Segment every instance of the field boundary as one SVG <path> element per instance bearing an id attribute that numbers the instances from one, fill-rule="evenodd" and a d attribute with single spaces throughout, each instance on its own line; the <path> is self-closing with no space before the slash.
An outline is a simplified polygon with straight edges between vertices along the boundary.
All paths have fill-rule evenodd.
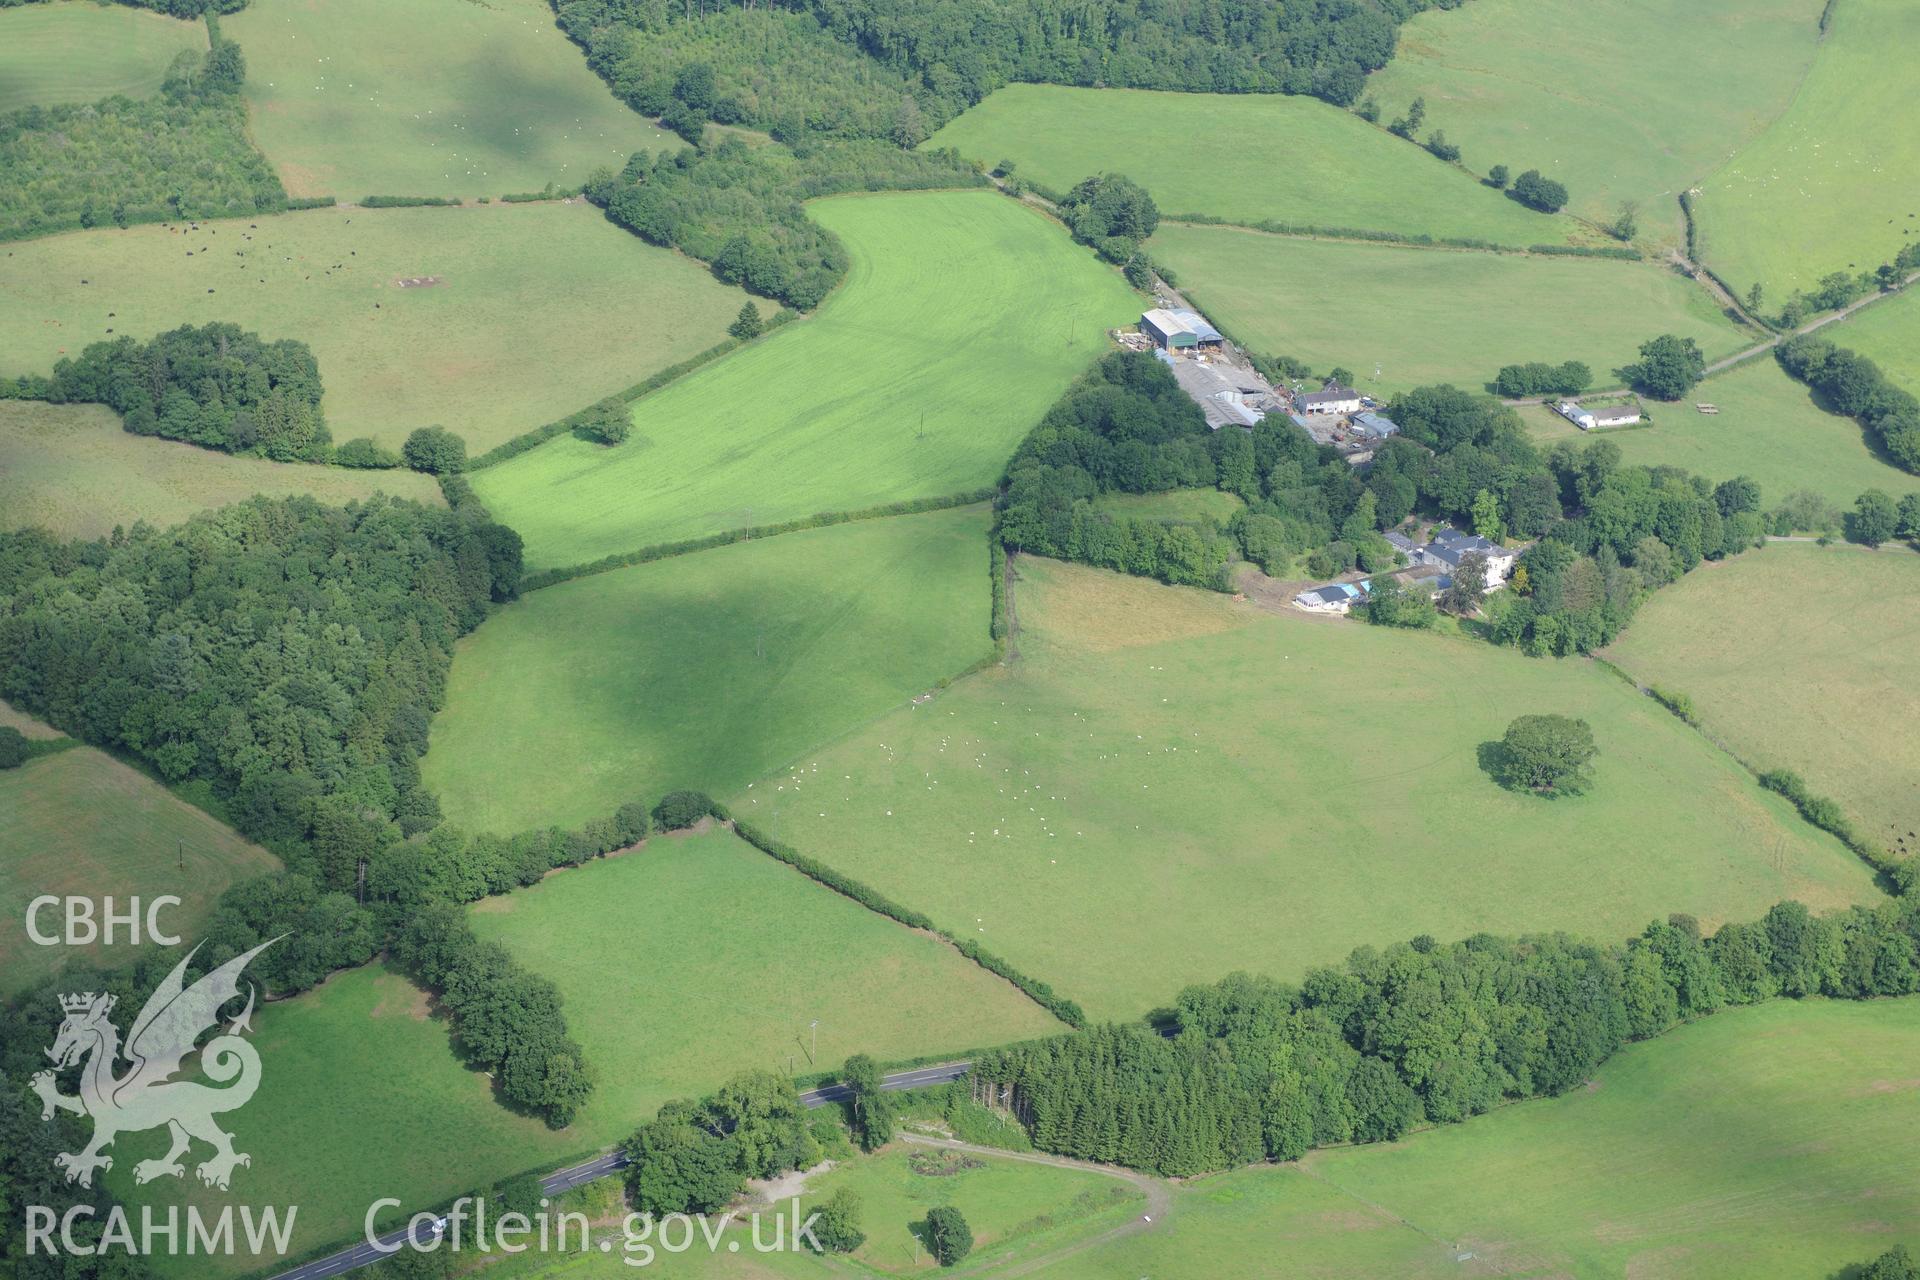
<path id="1" fill-rule="evenodd" d="M 650 545 L 628 552 L 613 554 L 595 561 L 545 570 L 528 576 L 519 586 L 522 595 L 575 579 L 709 549 L 835 525 L 937 511 L 988 502 L 998 495 L 998 488 L 984 488 L 932 498 L 897 502 L 873 507 L 819 513 L 779 523 L 724 531 L 691 539 Z"/>
<path id="2" fill-rule="evenodd" d="M 1682 692 L 1642 683 L 1634 674 L 1608 657 L 1594 653 L 1588 657 L 1601 668 L 1628 683 L 1643 696 L 1653 700 L 1745 771 L 1762 790 L 1787 798 L 1799 819 L 1814 829 L 1832 837 L 1875 873 L 1875 887 L 1892 898 L 1900 896 L 1893 877 L 1902 864 L 1873 842 L 1858 835 L 1858 825 L 1852 815 L 1841 814 L 1842 831 L 1813 820 L 1803 800 L 1817 800 L 1838 810 L 1837 803 L 1820 796 L 1796 796 L 1767 781 L 1783 770 L 1763 770 L 1742 755 L 1691 712 L 1690 699 Z M 1675 699 L 1686 701 L 1687 712 L 1676 706 Z"/>
<path id="3" fill-rule="evenodd" d="M 1057 995 L 1051 985 L 1027 974 L 973 942 L 939 927 L 924 913 L 896 902 L 862 881 L 834 869 L 738 818 L 716 803 L 717 816 L 730 823 L 734 833 L 764 853 L 831 890 L 902 925 L 940 939 L 965 958 L 1007 982 L 1070 1028 L 1081 1029 L 1087 1025 L 1086 1016 L 1076 1001 Z"/>
<path id="4" fill-rule="evenodd" d="M 1438 237 L 1355 228 L 1330 227 L 1265 220 L 1259 223 L 1247 223 L 1200 213 L 1184 212 L 1162 214 L 1161 223 L 1235 230 L 1280 238 L 1370 244 L 1391 247 L 1485 253 L 1509 256 L 1567 257 L 1619 261 L 1650 261 L 1647 255 L 1626 246 L 1511 245 L 1465 237 Z"/>
<path id="5" fill-rule="evenodd" d="M 729 337 L 687 359 L 660 370 L 623 390 L 601 399 L 619 399 L 630 408 L 645 398 L 714 361 L 771 333 L 800 316 L 783 307 L 766 321 L 761 335 L 752 339 Z M 527 452 L 572 429 L 591 406 L 586 407 L 516 435 L 470 461 L 464 470 L 469 473 L 489 468 Z"/>

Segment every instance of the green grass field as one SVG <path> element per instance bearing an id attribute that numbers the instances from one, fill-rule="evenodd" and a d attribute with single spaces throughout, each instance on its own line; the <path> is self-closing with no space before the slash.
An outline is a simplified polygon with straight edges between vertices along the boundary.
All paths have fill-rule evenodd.
<path id="1" fill-rule="evenodd" d="M 1736 763 L 1619 679 L 1584 661 L 1540 662 L 1475 641 L 1267 614 L 1224 597 L 1023 557 L 1016 592 L 1018 662 L 961 681 L 926 706 L 888 716 L 728 800 L 793 845 L 960 929 L 1083 1004 L 1094 1018 L 1138 1015 L 1189 984 L 1243 968 L 1290 978 L 1366 942 L 1559 928 L 1611 938 L 1677 910 L 1711 921 L 1754 916 L 1783 896 L 1829 907 L 1874 896 L 1865 865 L 1759 788 Z M 1477 766 L 1477 752 L 1521 713 L 1577 714 L 1592 722 L 1601 753 L 1591 794 L 1550 802 L 1501 790 Z"/>
<path id="2" fill-rule="evenodd" d="M 70 953 L 68 946 L 37 946 L 27 936 L 24 923 L 28 902 L 41 895 L 95 897 L 113 895 L 124 909 L 126 897 L 178 896 L 182 906 L 161 911 L 160 924 L 187 941 L 222 892 L 235 882 L 277 868 L 277 860 L 201 810 L 192 807 L 143 774 L 94 749 L 81 747 L 46 755 L 0 774 L 0 915 L 9 922 L 0 939 L 0 993 L 12 993 L 54 970 Z M 87 954 L 107 958 L 129 955 L 136 949 L 116 940 L 114 947 L 85 947 Z M 7 710 L 0 723 L 32 724 L 34 737 L 47 736 L 47 728 Z M 42 932 L 61 932 L 58 909 L 40 914 Z"/>
<path id="3" fill-rule="evenodd" d="M 1519 245 L 1563 241 L 1573 224 L 1534 213 L 1417 148 L 1315 98 L 1284 95 L 1212 95 L 1016 84 L 1002 89 L 940 130 L 924 145 L 952 147 L 979 162 L 1017 161 L 1017 175 L 1062 192 L 1096 172 L 1121 172 L 1147 187 L 1163 214 L 1194 213 L 1245 223 L 1270 220 L 1307 225 L 1486 240 Z"/>
<path id="4" fill-rule="evenodd" d="M 914 1229 L 935 1206 L 950 1205 L 960 1209 L 976 1240 L 966 1265 L 1003 1267 L 1058 1248 L 1093 1225 L 1110 1226 L 1137 1212 L 1146 1199 L 1139 1190 L 1115 1178 L 1089 1171 L 901 1144 L 869 1158 L 856 1158 L 809 1182 L 806 1209 L 845 1187 L 861 1196 L 866 1241 L 852 1259 L 889 1275 L 932 1274 L 940 1270 Z M 912 1158 L 942 1161 L 931 1174 L 915 1171 Z"/>
<path id="5" fill-rule="evenodd" d="M 1856 1004 L 1779 1002 L 1725 1012 L 1626 1050 L 1602 1068 L 1586 1091 L 1519 1105 L 1391 1144 L 1316 1153 L 1301 1165 L 1252 1169 L 1195 1182 L 1179 1191 L 1166 1229 L 1088 1251 L 1038 1273 L 1051 1280 L 1202 1275 L 1227 1280 L 1272 1276 L 1278 1258 L 1289 1280 L 1333 1280 L 1346 1277 L 1619 1276 L 1695 1280 L 1745 1280 L 1757 1276 L 1833 1276 L 1901 1241 L 1911 1246 L 1920 1212 L 1920 1168 L 1905 1155 L 1920 1133 L 1911 1066 L 1920 1048 L 1920 1000 Z"/>
<path id="6" fill-rule="evenodd" d="M 555 982 L 564 997 L 569 1028 L 601 1071 L 600 1086 L 571 1129 L 579 1141 L 598 1144 L 621 1139 L 665 1101 L 711 1090 L 735 1072 L 755 1068 L 798 1072 L 831 1069 L 860 1051 L 884 1060 L 959 1051 L 1057 1031 L 1061 1025 L 1009 985 L 951 950 L 814 883 L 723 829 L 695 835 L 656 836 L 636 851 L 554 875 L 532 889 L 484 900 L 469 912 L 476 934 L 505 944 L 527 967 Z"/>
<path id="7" fill-rule="evenodd" d="M 437 506 L 444 503 L 434 478 L 406 470 L 377 471 L 278 463 L 263 459 L 235 457 L 181 443 L 126 433 L 117 414 L 100 405 L 53 405 L 21 401 L 0 401 L 0 510 L 8 527 L 43 526 L 64 537 L 96 537 L 143 519 L 160 527 L 177 523 L 196 512 L 260 494 L 307 493 L 332 504 L 386 492 Z"/>
<path id="8" fill-rule="evenodd" d="M 742 785 L 899 705 L 990 652 L 986 511 L 976 507 L 809 530 L 591 576 L 529 594 L 461 642 L 422 772 L 447 812 L 469 827 L 507 832 L 556 822 L 569 826 L 607 815 L 625 801 L 688 786 L 719 793 Z"/>
<path id="9" fill-rule="evenodd" d="M 1793 768 L 1818 792 L 1832 796 L 1877 842 L 1920 855 L 1920 753 L 1920 649 L 1913 601 L 1920 595 L 1920 557 L 1902 548 L 1870 552 L 1853 546 L 1779 545 L 1694 574 L 1650 600 L 1609 654 L 1642 683 L 1685 692 L 1694 699 L 1705 726 L 1758 768 Z M 1783 670 L 1794 673 L 1793 679 L 1770 678 Z"/>
<path id="10" fill-rule="evenodd" d="M 328 392 L 324 407 L 336 441 L 367 434 L 395 448 L 416 427 L 439 422 L 465 436 L 473 453 L 571 412 L 719 342 L 744 297 L 688 258 L 646 244 L 611 225 L 590 205 L 553 203 L 463 209 L 319 210 L 241 221 L 81 232 L 14 245 L 7 260 L 9 305 L 0 311 L 0 373 L 48 372 L 58 357 L 115 335 L 147 336 L 182 324 L 229 320 L 270 338 L 297 337 L 314 347 Z M 400 280 L 435 279 L 440 283 L 402 287 Z"/>
<path id="11" fill-rule="evenodd" d="M 1597 0 L 1576 6 L 1539 6 L 1520 0 L 1478 1 L 1457 11 L 1430 10 L 1403 25 L 1395 58 L 1367 84 L 1387 120 L 1402 114 L 1417 95 L 1426 98 L 1428 129 L 1439 128 L 1464 149 L 1464 160 L 1477 174 L 1504 162 L 1515 175 L 1533 167 L 1569 186 L 1573 213 L 1610 222 L 1624 200 L 1638 201 L 1641 236 L 1683 245 L 1684 229 L 1677 195 L 1713 170 L 1783 113 L 1813 60 L 1822 0 Z"/>
<path id="12" fill-rule="evenodd" d="M 1600 433 L 1619 447 L 1627 463 L 1679 466 L 1716 482 L 1744 474 L 1761 484 L 1764 504 L 1773 507 L 1794 490 L 1811 489 L 1844 510 L 1867 488 L 1880 488 L 1896 494 L 1920 490 L 1920 477 L 1900 470 L 1876 456 L 1856 422 L 1821 409 L 1806 386 L 1792 380 L 1770 355 L 1701 383 L 1685 401 L 1672 404 L 1647 402 L 1654 419 L 1651 427 Z M 1527 428 L 1539 443 L 1592 436 L 1545 407 L 1520 410 Z M 1718 415 L 1701 415 L 1692 406 L 1697 402 L 1717 404 Z"/>
<path id="13" fill-rule="evenodd" d="M 253 0 L 246 9 L 223 20 L 223 31 L 245 49 L 255 137 L 293 196 L 332 194 L 349 201 L 371 194 L 473 197 L 580 185 L 597 165 L 621 166 L 632 152 L 680 144 L 614 98 L 555 24 L 553 12 L 542 0 L 414 0 L 404 5 L 375 0 Z"/>
<path id="14" fill-rule="evenodd" d="M 1837 325 L 1822 329 L 1819 336 L 1871 357 L 1893 381 L 1920 396 L 1920 293 L 1910 287 L 1907 291 L 1865 309 Z"/>
<path id="15" fill-rule="evenodd" d="M 1920 96 L 1912 92 L 1906 53 L 1920 43 L 1920 10 L 1907 0 L 1839 0 L 1812 68 L 1783 117 L 1704 182 L 1696 207 L 1705 261 L 1742 293 L 1757 279 L 1777 306 L 1794 289 L 1808 288 L 1829 272 L 1872 270 L 1920 235 Z"/>
<path id="16" fill-rule="evenodd" d="M 1695 339 L 1710 358 L 1731 354 L 1759 337 L 1727 320 L 1705 291 L 1664 266 L 1616 261 L 1458 252 L 1296 239 L 1228 228 L 1174 225 L 1163 227 L 1153 241 L 1156 255 L 1176 271 L 1182 288 L 1221 325 L 1254 349 L 1300 358 L 1321 372 L 1342 365 L 1356 374 L 1356 387 L 1381 396 L 1441 381 L 1481 390 L 1505 364 L 1578 359 L 1592 367 L 1598 385 L 1619 385 L 1610 370 L 1636 359 L 1639 344 L 1666 331 Z"/>
<path id="17" fill-rule="evenodd" d="M 847 281 L 815 314 L 637 403 L 633 439 L 611 448 L 565 437 L 473 476 L 476 488 L 495 515 L 522 532 L 533 567 L 581 563 L 612 553 L 742 526 L 974 489 L 997 481 L 1015 447 L 1072 379 L 1104 349 L 1102 330 L 1137 319 L 1140 298 L 1046 217 L 988 191 L 863 195 L 816 202 L 809 213 L 844 239 L 853 260 Z"/>
<path id="18" fill-rule="evenodd" d="M 536 1118 L 515 1115 L 495 1101 L 488 1077 L 464 1066 L 427 994 L 405 977 L 377 963 L 334 975 L 313 992 L 256 1011 L 253 1041 L 262 1062 L 261 1085 L 251 1102 L 222 1122 L 253 1163 L 235 1172 L 229 1194 L 201 1187 L 190 1162 L 186 1176 L 134 1186 L 134 1163 L 165 1152 L 164 1128 L 119 1137 L 108 1183 L 120 1199 L 134 1205 L 195 1202 L 212 1211 L 228 1203 L 299 1207 L 291 1251 L 295 1255 L 323 1245 L 359 1243 L 367 1210 L 378 1197 L 400 1197 L 409 1208 L 381 1218 L 381 1228 L 399 1224 L 412 1209 L 486 1187 L 502 1176 L 556 1167 L 591 1147 L 576 1127 L 556 1133 Z M 226 1258 L 160 1257 L 153 1260 L 161 1274 L 183 1278 L 240 1273 L 259 1265 L 243 1254 Z"/>
<path id="19" fill-rule="evenodd" d="M 31 105 L 45 106 L 96 101 L 115 94 L 142 99 L 157 94 L 171 60 L 182 50 L 206 48 L 205 30 L 201 23 L 165 17 L 149 11 L 113 5 L 62 1 L 0 10 L 0 114 Z"/>

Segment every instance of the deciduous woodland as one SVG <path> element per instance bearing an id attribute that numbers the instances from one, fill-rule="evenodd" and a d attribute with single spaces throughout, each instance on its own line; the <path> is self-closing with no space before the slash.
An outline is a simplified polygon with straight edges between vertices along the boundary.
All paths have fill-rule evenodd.
<path id="1" fill-rule="evenodd" d="M 1920 1230 L 1911 1062 L 1920 1048 L 1920 667 L 1911 644 L 1920 567 L 1920 96 L 1909 91 L 1920 20 L 1902 0 L 1076 0 L 0 0 L 0 906 L 176 900 L 165 938 L 0 939 L 0 1270 L 30 1280 L 236 1280 L 280 1274 L 582 1280 L 632 1269 L 626 1215 L 708 1214 L 668 1269 L 717 1280 L 837 1275 L 1266 1276 L 1652 1275 L 1913 1277 Z M 238 1054 L 218 1143 L 186 1123 L 115 1129 L 78 1036 L 152 1064 L 136 1013 L 177 969 L 190 982 L 252 956 L 161 1088 L 201 1099 Z M 103 1212 L 164 1220 L 232 1204 L 301 1206 L 287 1237 L 209 1255 L 101 1249 Z M 479 1192 L 488 1215 L 577 1214 L 582 1247 L 476 1252 L 462 1201 Z M 745 1214 L 770 1199 L 804 1236 L 775 1259 Z M 417 1248 L 375 1259 L 362 1241 L 418 1216 Z M 29 1222 L 91 1205 L 94 1224 L 48 1241 Z"/>

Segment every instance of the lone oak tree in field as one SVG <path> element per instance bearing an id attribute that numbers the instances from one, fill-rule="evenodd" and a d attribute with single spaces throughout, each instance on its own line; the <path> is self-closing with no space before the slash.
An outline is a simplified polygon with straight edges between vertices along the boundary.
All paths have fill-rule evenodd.
<path id="1" fill-rule="evenodd" d="M 1550 714 L 1521 716 L 1512 722 L 1505 733 L 1494 772 L 1495 779 L 1508 787 L 1541 793 L 1578 794 L 1591 782 L 1590 766 L 1597 753 L 1590 725 L 1585 720 Z"/>

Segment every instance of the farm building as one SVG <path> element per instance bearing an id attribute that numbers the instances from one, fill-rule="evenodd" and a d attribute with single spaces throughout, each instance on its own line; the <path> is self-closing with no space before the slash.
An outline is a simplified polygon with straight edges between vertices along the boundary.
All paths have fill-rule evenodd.
<path id="1" fill-rule="evenodd" d="M 1356 604 L 1364 602 L 1370 591 L 1370 579 L 1354 583 L 1335 583 L 1298 594 L 1294 601 L 1295 606 L 1305 611 L 1322 613 L 1345 614 Z"/>
<path id="2" fill-rule="evenodd" d="M 1159 308 L 1142 313 L 1139 329 L 1157 346 L 1165 350 L 1187 350 L 1220 347 L 1224 342 L 1224 336 L 1200 314 L 1189 309 Z"/>
<path id="3" fill-rule="evenodd" d="M 1201 409 L 1209 427 L 1216 430 L 1227 425 L 1250 428 L 1265 416 L 1272 391 L 1256 376 L 1219 364 L 1201 364 L 1191 360 L 1176 360 L 1162 352 L 1158 353 L 1171 368 L 1181 387 Z"/>
<path id="4" fill-rule="evenodd" d="M 1632 425 L 1642 421 L 1643 415 L 1637 404 L 1588 408 L 1568 399 L 1555 405 L 1555 411 L 1584 430 Z"/>
<path id="5" fill-rule="evenodd" d="M 1140 329 L 1158 346 L 1167 350 L 1194 349 L 1198 344 L 1198 335 L 1176 318 L 1173 312 L 1163 309 L 1154 309 L 1141 314 Z"/>
<path id="6" fill-rule="evenodd" d="M 1359 412 L 1353 419 L 1353 425 L 1356 431 L 1370 439 L 1381 440 L 1398 433 L 1399 428 L 1392 420 L 1376 411 Z"/>
<path id="7" fill-rule="evenodd" d="M 1305 393 L 1295 397 L 1295 407 L 1307 415 L 1322 414 L 1341 415 L 1359 413 L 1363 407 L 1358 391 L 1333 385 L 1318 392 Z"/>
<path id="8" fill-rule="evenodd" d="M 1466 556 L 1477 553 L 1486 559 L 1486 584 L 1490 589 L 1505 582 L 1518 558 L 1518 550 L 1501 546 L 1481 536 L 1443 526 L 1435 530 L 1431 541 L 1418 552 L 1416 562 L 1436 566 L 1449 573 L 1457 569 Z"/>

